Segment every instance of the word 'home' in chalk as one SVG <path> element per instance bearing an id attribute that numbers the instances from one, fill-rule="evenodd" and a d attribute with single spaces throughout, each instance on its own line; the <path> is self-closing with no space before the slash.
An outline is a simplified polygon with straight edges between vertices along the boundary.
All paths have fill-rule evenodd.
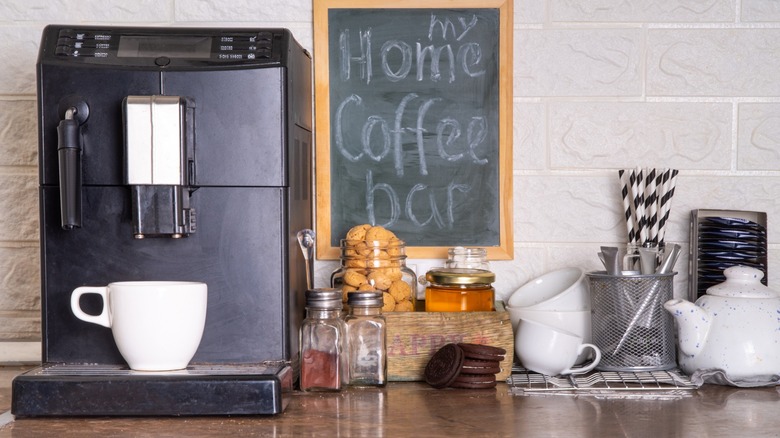
<path id="1" fill-rule="evenodd" d="M 354 49 L 358 54 L 354 55 L 350 37 L 350 29 L 344 29 L 339 33 L 340 77 L 344 82 L 352 79 L 352 63 L 358 64 L 359 70 L 359 79 L 367 84 L 371 82 L 373 76 L 374 50 L 378 56 L 381 73 L 389 80 L 395 82 L 408 78 L 414 66 L 415 70 L 413 78 L 419 82 L 426 79 L 425 71 L 426 61 L 429 65 L 429 79 L 434 82 L 441 80 L 443 67 L 447 74 L 446 79 L 450 82 L 454 82 L 460 73 L 468 77 L 477 77 L 485 74 L 485 69 L 480 65 L 482 60 L 482 50 L 479 43 L 466 41 L 469 31 L 478 24 L 478 17 L 474 14 L 468 19 L 459 16 L 454 21 L 449 17 L 441 18 L 435 14 L 431 14 L 427 36 L 429 45 L 418 41 L 413 45 L 401 39 L 389 39 L 385 41 L 374 41 L 371 28 L 358 30 L 358 47 Z"/>

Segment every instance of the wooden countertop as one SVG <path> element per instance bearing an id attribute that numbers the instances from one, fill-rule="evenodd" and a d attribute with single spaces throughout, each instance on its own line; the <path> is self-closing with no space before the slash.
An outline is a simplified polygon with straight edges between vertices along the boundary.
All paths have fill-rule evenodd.
<path id="1" fill-rule="evenodd" d="M 297 436 L 403 436 L 447 437 L 460 436 L 556 436 L 626 436 L 745 437 L 780 436 L 780 387 L 748 389 L 706 385 L 681 398 L 669 400 L 603 399 L 588 395 L 514 395 L 509 385 L 503 383 L 490 390 L 434 389 L 423 383 L 392 383 L 383 389 L 352 389 L 338 393 L 307 394 L 294 392 L 283 415 L 265 417 L 81 418 L 25 418 L 14 420 L 10 413 L 12 378 L 26 369 L 21 367 L 1 367 L 0 373 L 0 425 L 0 437 L 76 436 L 81 437 L 152 436 L 156 437 L 269 436 L 276 437 Z"/>

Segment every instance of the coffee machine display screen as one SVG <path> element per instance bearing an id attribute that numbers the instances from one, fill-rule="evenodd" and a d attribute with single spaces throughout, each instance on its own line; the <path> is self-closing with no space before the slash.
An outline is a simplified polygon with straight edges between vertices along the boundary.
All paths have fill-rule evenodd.
<path id="1" fill-rule="evenodd" d="M 137 58 L 142 57 L 154 58 L 164 56 L 170 58 L 209 58 L 211 54 L 212 38 L 207 36 L 167 36 L 163 37 L 153 36 L 137 36 L 121 35 L 118 47 L 117 57 Z"/>

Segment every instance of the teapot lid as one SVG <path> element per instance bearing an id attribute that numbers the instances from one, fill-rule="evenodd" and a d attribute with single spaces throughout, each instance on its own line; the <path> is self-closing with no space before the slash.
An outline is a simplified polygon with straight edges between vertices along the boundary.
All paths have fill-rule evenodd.
<path id="1" fill-rule="evenodd" d="M 756 298 L 780 298 L 780 294 L 764 285 L 760 281 L 765 274 L 760 270 L 753 267 L 741 266 L 733 266 L 725 269 L 724 273 L 726 280 L 707 289 L 707 294 L 711 295 L 729 297 Z"/>

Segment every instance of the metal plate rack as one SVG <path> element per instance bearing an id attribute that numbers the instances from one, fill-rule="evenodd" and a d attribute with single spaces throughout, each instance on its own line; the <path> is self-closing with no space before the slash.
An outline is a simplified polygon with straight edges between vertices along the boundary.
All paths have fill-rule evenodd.
<path id="1" fill-rule="evenodd" d="M 656 400 L 675 399 L 692 396 L 694 391 L 698 386 L 692 383 L 689 378 L 681 374 L 678 370 L 625 372 L 619 371 L 596 371 L 581 375 L 557 376 L 548 376 L 527 370 L 515 364 L 507 381 L 513 394 L 522 396 L 533 395 L 546 395 L 591 396 L 607 399 L 652 399 Z"/>
<path id="2" fill-rule="evenodd" d="M 754 211 L 697 209 L 691 211 L 690 220 L 689 269 L 689 300 L 694 302 L 711 286 L 726 281 L 722 271 L 727 267 L 739 265 L 751 266 L 764 272 L 761 283 L 768 286 L 767 229 L 767 213 Z"/>

